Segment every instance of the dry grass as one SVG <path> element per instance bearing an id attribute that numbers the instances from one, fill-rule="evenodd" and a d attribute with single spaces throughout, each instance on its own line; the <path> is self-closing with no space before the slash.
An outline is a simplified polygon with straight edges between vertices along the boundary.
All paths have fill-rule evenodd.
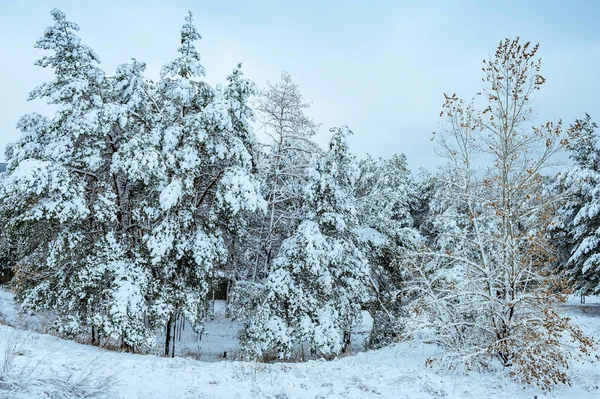
<path id="1" fill-rule="evenodd" d="M 8 399 L 18 397 L 28 397 L 46 399 L 111 398 L 116 397 L 111 391 L 116 382 L 116 372 L 103 373 L 101 365 L 96 364 L 98 359 L 95 359 L 80 371 L 61 376 L 47 373 L 41 370 L 39 366 L 45 358 L 52 354 L 47 355 L 35 363 L 30 361 L 20 365 L 15 364 L 17 357 L 24 355 L 24 347 L 28 336 L 21 330 L 15 329 L 6 333 L 4 350 L 2 354 L 0 374 L 0 399 Z"/>

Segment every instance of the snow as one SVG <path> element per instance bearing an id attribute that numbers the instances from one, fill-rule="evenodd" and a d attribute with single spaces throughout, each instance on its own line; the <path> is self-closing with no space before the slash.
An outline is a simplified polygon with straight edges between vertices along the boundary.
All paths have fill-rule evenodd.
<path id="1" fill-rule="evenodd" d="M 179 200 L 182 194 L 182 187 L 180 179 L 175 179 L 161 191 L 159 201 L 161 206 L 163 210 L 167 210 L 174 206 Z"/>
<path id="2" fill-rule="evenodd" d="M 566 303 L 566 306 L 573 307 L 577 307 L 581 308 L 598 306 L 599 311 L 600 309 L 600 296 L 584 296 L 585 303 L 581 303 L 581 295 L 570 295 Z"/>
<path id="3" fill-rule="evenodd" d="M 374 229 L 369 227 L 363 227 L 359 228 L 352 229 L 361 243 L 370 243 L 375 246 L 378 247 L 385 245 L 388 241 L 388 239 L 385 235 Z"/>
<path id="4" fill-rule="evenodd" d="M 194 332 L 188 322 L 184 327 L 181 333 L 181 338 L 176 341 L 175 348 L 175 352 L 176 356 L 187 357 L 199 360 L 205 362 L 213 362 L 225 360 L 224 353 L 227 352 L 227 358 L 235 357 L 238 351 L 237 334 L 239 327 L 238 322 L 225 317 L 225 301 L 215 301 L 214 314 L 214 320 L 208 320 L 205 326 L 204 332 L 200 335 Z M 162 353 L 165 340 L 164 331 L 160 331 L 157 337 L 157 349 L 156 353 Z"/>
<path id="5" fill-rule="evenodd" d="M 572 368 L 573 387 L 559 387 L 549 393 L 534 387 L 524 387 L 501 374 L 475 372 L 464 374 L 425 366 L 425 360 L 438 350 L 432 345 L 401 343 L 378 350 L 359 353 L 328 361 L 311 361 L 303 363 L 280 363 L 268 364 L 234 361 L 222 361 L 222 350 L 236 350 L 230 333 L 236 330 L 235 323 L 218 316 L 224 312 L 223 302 L 217 302 L 215 323 L 208 323 L 200 361 L 190 357 L 169 358 L 116 352 L 61 339 L 50 335 L 24 331 L 0 324 L 0 354 L 15 340 L 19 341 L 19 350 L 14 362 L 15 370 L 32 370 L 35 377 L 67 375 L 80 376 L 92 372 L 92 378 L 112 377 L 112 388 L 105 394 L 107 398 L 143 399 L 158 398 L 312 398 L 527 398 L 597 398 L 600 393 L 600 369 L 593 363 L 574 364 Z M 600 297 L 588 297 L 585 305 L 580 306 L 578 298 L 572 297 L 565 308 L 576 322 L 587 333 L 600 338 Z M 8 322 L 18 318 L 12 303 L 12 294 L 0 288 L 0 311 Z M 32 393 L 11 397 L 28 398 L 39 398 L 39 392 Z M 588 308 L 597 308 L 597 313 L 585 313 Z M 5 393 L 0 389 L 0 398 L 12 398 Z"/>
<path id="6" fill-rule="evenodd" d="M 54 8 L 53 24 L 35 46 L 52 52 L 35 63 L 54 70 L 54 78 L 32 90 L 29 99 L 44 99 L 58 109 L 52 119 L 31 113 L 20 119 L 21 140 L 7 149 L 10 171 L 0 175 L 1 217 L 7 228 L 0 243 L 18 267 L 16 283 L 25 313 L 16 313 L 12 293 L 0 288 L 0 398 L 83 397 L 153 398 L 360 398 L 599 397 L 600 372 L 596 364 L 563 362 L 562 320 L 551 311 L 554 304 L 541 284 L 548 276 L 537 273 L 542 246 L 533 235 L 545 230 L 545 201 L 538 200 L 538 184 L 527 165 L 544 166 L 520 153 L 514 158 L 526 168 L 510 171 L 508 185 L 476 184 L 484 176 L 457 162 L 476 148 L 472 119 L 474 109 L 448 96 L 442 112 L 465 113 L 451 121 L 446 137 L 460 140 L 462 155 L 445 142 L 442 147 L 456 164 L 430 179 L 430 188 L 416 189 L 403 155 L 358 163 L 348 146 L 349 127 L 332 128 L 333 138 L 324 152 L 311 140 L 319 126 L 303 114 L 308 107 L 287 73 L 256 102 L 262 125 L 274 141 L 264 152 L 252 132 L 254 83 L 243 79 L 239 64 L 225 85 L 209 85 L 194 42 L 200 39 L 190 12 L 183 27 L 177 59 L 165 64 L 156 83 L 144 77 L 145 64 L 136 62 L 119 67 L 116 76 L 104 75 L 97 54 L 80 42 L 78 27 Z M 597 283 L 600 231 L 593 222 L 600 212 L 600 177 L 588 146 L 598 151 L 595 145 L 579 145 L 578 168 L 563 182 L 574 192 L 557 223 L 575 245 L 568 263 L 586 275 L 580 281 Z M 592 296 L 584 304 L 575 296 L 559 309 L 592 337 L 600 337 L 600 301 Z M 207 296 L 215 273 L 233 281 L 233 320 L 220 300 L 206 315 Z M 554 365 L 569 369 L 573 388 L 561 386 L 551 393 L 515 382 L 552 374 Z M 524 136 L 520 133 L 502 141 L 489 139 L 493 148 L 535 148 L 542 136 Z M 496 206 L 495 195 L 508 189 L 528 207 L 526 212 Z M 363 342 L 379 347 L 395 336 L 429 337 L 365 352 Z M 454 372 L 428 360 L 442 353 L 461 360 Z M 252 357 L 289 360 L 270 364 L 242 361 Z M 519 227 L 514 231 L 496 234 L 499 224 Z M 590 142 L 594 125 L 588 123 L 582 140 Z M 546 154 L 553 153 L 555 138 L 546 140 Z M 134 349 L 146 355 L 116 352 L 116 348 Z M 334 359 L 295 363 L 304 357 Z M 573 343 L 589 343 L 575 331 Z M 498 165 L 513 155 L 499 152 Z M 84 345 L 99 338 L 104 348 Z M 554 382 L 564 378 L 559 370 L 549 378 Z M 525 47 L 517 65 L 530 57 Z M 38 309 L 54 309 L 55 313 L 30 313 Z M 412 322 L 399 316 L 416 312 Z M 362 306 L 368 306 L 376 320 L 372 320 Z M 432 345 L 431 330 L 440 346 Z M 489 175 L 507 172 L 492 168 Z M 432 246 L 420 248 L 430 237 Z M 519 119 L 519 113 L 503 117 Z"/>
<path id="7" fill-rule="evenodd" d="M 220 189 L 217 193 L 217 199 L 223 207 L 230 210 L 233 215 L 243 210 L 254 211 L 258 209 L 266 210 L 266 205 L 265 201 L 261 196 L 255 184 L 246 171 L 241 168 L 230 168 L 223 176 L 220 183 Z"/>
<path id="8" fill-rule="evenodd" d="M 17 314 L 15 306 L 13 304 L 13 295 L 9 292 L 5 290 L 0 287 L 0 321 L 4 324 L 14 323 L 17 318 Z"/>

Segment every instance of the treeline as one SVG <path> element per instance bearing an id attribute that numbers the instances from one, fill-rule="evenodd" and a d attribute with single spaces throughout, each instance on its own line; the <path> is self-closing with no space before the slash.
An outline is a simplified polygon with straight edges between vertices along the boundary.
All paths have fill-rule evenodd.
<path id="1" fill-rule="evenodd" d="M 230 282 L 229 308 L 241 322 L 240 345 L 244 356 L 262 360 L 335 356 L 345 351 L 362 310 L 368 310 L 375 321 L 366 346 L 376 348 L 407 338 L 439 344 L 444 354 L 432 360 L 453 367 L 464 365 L 469 369 L 507 368 L 517 379 L 546 386 L 569 381 L 566 371 L 570 360 L 590 353 L 593 342 L 554 309 L 574 287 L 580 294 L 600 294 L 598 191 L 599 152 L 594 124 L 588 116 L 565 129 L 560 122 L 531 128 L 534 96 L 544 83 L 536 46 L 507 38 L 484 64 L 484 88 L 470 103 L 450 95 L 442 108 L 442 129 L 435 136 L 446 163 L 436 174 L 413 179 L 402 154 L 386 159 L 357 159 L 348 148 L 348 127 L 332 128 L 329 145 L 322 149 L 312 140 L 320 126 L 304 114 L 308 106 L 287 72 L 260 92 L 237 65 L 222 86 L 208 85 L 195 43 L 200 38 L 190 14 L 183 25 L 178 57 L 163 66 L 158 82 L 147 78 L 143 62 L 123 63 L 111 77 L 100 68 L 98 56 L 77 37 L 78 26 L 53 9 L 54 23 L 35 44 L 48 53 L 35 64 L 54 70 L 54 79 L 33 89 L 29 99 L 44 99 L 58 109 L 52 117 L 29 113 L 19 120 L 20 140 L 6 149 L 8 167 L 1 180 L 2 253 L 15 264 L 13 286 L 23 310 L 49 310 L 57 314 L 56 331 L 67 336 L 88 335 L 94 344 L 119 343 L 124 350 L 145 352 L 155 347 L 157 329 L 166 329 L 165 354 L 169 355 L 177 320 L 185 319 L 200 333 L 210 312 L 207 292 L 224 277 Z M 574 166 L 557 176 L 549 167 L 559 150 L 569 149 Z M 262 128 L 270 140 L 258 143 L 253 128 Z"/>

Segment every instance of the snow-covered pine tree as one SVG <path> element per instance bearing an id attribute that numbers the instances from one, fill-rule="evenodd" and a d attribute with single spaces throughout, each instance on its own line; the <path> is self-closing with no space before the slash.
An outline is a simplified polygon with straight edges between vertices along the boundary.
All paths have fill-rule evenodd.
<path id="1" fill-rule="evenodd" d="M 553 237 L 558 243 L 563 256 L 559 256 L 557 267 L 559 271 L 565 272 L 579 295 L 600 295 L 600 236 L 599 232 L 600 224 L 600 194 L 597 189 L 600 185 L 600 150 L 596 131 L 598 127 L 587 113 L 585 118 L 576 120 L 569 130 L 570 135 L 569 144 L 570 156 L 574 165 L 559 175 L 555 187 L 564 197 L 564 203 L 557 209 L 554 221 L 549 228 Z"/>
<path id="2" fill-rule="evenodd" d="M 556 277 L 548 272 L 555 253 L 545 234 L 555 198 L 543 191 L 543 171 L 552 157 L 564 144 L 561 125 L 548 123 L 531 131 L 527 125 L 533 114 L 532 102 L 534 94 L 546 81 L 540 74 L 541 61 L 535 59 L 538 45 L 521 44 L 518 39 L 501 41 L 494 56 L 483 62 L 486 86 L 482 94 L 485 103 L 481 112 L 472 104 L 467 105 L 454 95 L 448 96 L 442 112 L 448 123 L 440 135 L 442 155 L 450 160 L 448 168 L 438 179 L 438 188 L 431 205 L 435 236 L 433 243 L 408 259 L 414 265 L 408 293 L 414 296 L 411 305 L 416 322 L 406 329 L 415 336 L 421 334 L 446 349 L 442 357 L 451 367 L 461 363 L 470 368 L 506 367 L 516 379 L 546 387 L 569 381 L 566 371 L 576 352 L 587 353 L 592 342 L 556 311 L 554 305 L 566 298 L 555 288 Z M 486 172 L 473 168 L 473 158 L 491 161 Z M 563 339 L 570 339 L 578 346 L 574 351 L 561 343 Z"/>
<path id="3" fill-rule="evenodd" d="M 223 278 L 227 278 L 227 293 L 226 314 L 228 318 L 231 310 L 230 306 L 231 292 L 238 280 L 245 280 L 248 276 L 248 259 L 252 257 L 249 253 L 254 252 L 258 244 L 254 232 L 256 228 L 255 224 L 264 217 L 264 207 L 266 203 L 262 202 L 260 212 L 244 212 L 243 216 L 239 215 L 235 218 L 224 218 L 228 221 L 225 226 L 227 230 L 228 261 L 226 265 L 215 273 L 212 285 L 214 289 L 223 282 Z M 261 146 L 254 133 L 253 123 L 255 119 L 255 110 L 249 103 L 250 99 L 257 95 L 257 90 L 255 85 L 251 80 L 244 78 L 241 68 L 242 64 L 238 64 L 227 78 L 228 83 L 225 89 L 225 94 L 231 105 L 230 112 L 233 126 L 251 157 L 251 172 L 259 188 L 261 179 L 260 173 L 261 169 L 262 151 Z"/>
<path id="4" fill-rule="evenodd" d="M 263 284 L 271 269 L 283 241 L 291 236 L 306 214 L 304 194 L 311 157 L 322 150 L 311 140 L 318 127 L 304 112 L 310 105 L 305 103 L 297 85 L 293 83 L 288 72 L 283 72 L 280 81 L 274 84 L 269 83 L 258 99 L 257 106 L 259 127 L 268 139 L 258 156 L 257 168 L 263 195 L 267 202 L 267 214 L 256 214 L 249 222 L 236 246 L 238 262 L 236 282 L 232 295 L 237 313 L 243 318 L 246 311 L 251 318 L 255 301 L 260 301 L 264 288 Z"/>
<path id="5" fill-rule="evenodd" d="M 152 189 L 161 176 L 161 166 L 159 160 L 158 143 L 155 132 L 159 113 L 152 82 L 144 77 L 145 64 L 135 61 L 118 66 L 115 76 L 107 79 L 110 89 L 105 97 L 102 129 L 107 143 L 105 153 L 107 165 L 103 173 L 105 181 L 105 190 L 111 201 L 111 226 L 94 255 L 90 257 L 89 264 L 96 269 L 90 274 L 93 278 L 111 281 L 102 298 L 93 305 L 98 309 L 102 309 L 102 317 L 96 317 L 91 321 L 96 340 L 121 338 L 123 347 L 132 350 L 147 350 L 154 348 L 157 323 L 152 300 L 157 289 L 148 258 L 148 252 L 143 244 L 143 235 L 152 228 L 145 214 L 146 207 L 156 202 L 151 197 Z"/>
<path id="6" fill-rule="evenodd" d="M 52 310 L 59 315 L 58 330 L 69 334 L 89 333 L 91 328 L 92 342 L 106 344 L 120 342 L 123 348 L 133 350 L 154 347 L 154 336 L 149 309 L 153 280 L 139 247 L 144 226 L 136 215 L 148 198 L 149 177 L 156 166 L 156 150 L 153 154 L 151 131 L 157 108 L 149 109 L 151 89 L 142 76 L 144 65 L 136 62 L 119 68 L 115 77 L 108 79 L 98 67 L 98 57 L 76 37 L 77 25 L 66 20 L 64 13 L 53 9 L 55 25 L 48 28 L 35 47 L 54 51 L 53 55 L 42 58 L 37 64 L 54 68 L 56 78 L 32 91 L 31 98 L 45 98 L 59 109 L 53 119 L 34 114 L 23 117 L 19 124 L 23 134 L 20 140 L 6 151 L 12 167 L 2 188 L 5 201 L 1 210 L 8 221 L 9 231 L 18 243 L 19 268 L 16 283 L 17 291 L 24 308 Z"/>
<path id="7" fill-rule="evenodd" d="M 145 237 L 157 286 L 157 294 L 154 305 L 157 317 L 166 328 L 165 353 L 173 353 L 172 331 L 177 317 L 182 316 L 196 329 L 201 329 L 204 321 L 209 280 L 214 268 L 224 264 L 227 258 L 226 233 L 233 219 L 248 211 L 254 211 L 264 205 L 257 183 L 251 173 L 253 137 L 248 129 L 246 119 L 248 115 L 245 103 L 252 92 L 251 85 L 240 78 L 240 71 L 236 70 L 227 89 L 220 86 L 213 88 L 201 79 L 205 73 L 194 43 L 200 36 L 194 26 L 190 12 L 181 31 L 180 57 L 163 67 L 156 89 L 161 107 L 160 121 L 157 130 L 159 136 L 160 160 L 164 173 L 157 186 L 157 203 L 146 211 L 152 220 L 152 228 Z"/>
<path id="8" fill-rule="evenodd" d="M 413 221 L 410 213 L 415 197 L 415 185 L 407 165 L 405 156 L 395 154 L 392 158 L 375 160 L 369 156 L 359 163 L 359 176 L 355 185 L 355 194 L 357 198 L 358 218 L 358 227 L 354 229 L 359 245 L 369 262 L 371 275 L 369 284 L 371 299 L 368 307 L 374 322 L 371 334 L 367 343 L 370 348 L 377 348 L 388 344 L 401 335 L 402 329 L 402 313 L 401 296 L 404 272 L 398 256 L 407 249 L 416 249 L 421 239 L 418 231 L 413 228 Z"/>
<path id="9" fill-rule="evenodd" d="M 2 212 L 9 233 L 18 242 L 17 251 L 18 263 L 16 285 L 18 297 L 24 308 L 53 310 L 59 315 L 58 328 L 63 332 L 76 333 L 98 313 L 93 305 L 104 289 L 105 281 L 88 279 L 89 268 L 88 257 L 102 239 L 111 218 L 111 200 L 104 192 L 103 171 L 107 168 L 104 156 L 106 141 L 101 129 L 106 81 L 104 73 L 98 66 L 99 58 L 75 33 L 80 29 L 75 23 L 67 21 L 64 13 L 55 9 L 51 12 L 55 24 L 45 30 L 44 36 L 37 41 L 35 47 L 52 52 L 35 63 L 39 66 L 53 68 L 54 79 L 39 86 L 30 93 L 29 100 L 44 99 L 58 109 L 53 118 L 35 114 L 24 115 L 17 125 L 23 134 L 18 142 L 7 148 L 8 170 L 2 185 Z"/>
<path id="10" fill-rule="evenodd" d="M 356 213 L 353 187 L 356 170 L 355 161 L 348 148 L 346 138 L 351 132 L 346 127 L 334 129 L 328 152 L 323 156 L 318 154 L 310 171 L 306 194 L 308 212 L 307 219 L 300 224 L 292 236 L 283 242 L 272 269 L 265 282 L 262 295 L 253 297 L 254 312 L 245 319 L 241 334 L 241 343 L 247 355 L 257 357 L 275 356 L 281 358 L 290 358 L 297 349 L 303 354 L 307 351 L 314 356 L 336 356 L 349 344 L 351 325 L 359 319 L 361 303 L 365 300 L 368 265 L 365 258 L 353 242 L 352 228 L 356 226 Z"/>
<path id="11" fill-rule="evenodd" d="M 436 182 L 436 176 L 423 169 L 421 169 L 415 183 L 414 198 L 411 204 L 411 215 L 413 220 L 414 226 L 426 240 L 429 236 L 429 227 L 426 222 L 427 222 L 429 211 L 429 206 Z"/>

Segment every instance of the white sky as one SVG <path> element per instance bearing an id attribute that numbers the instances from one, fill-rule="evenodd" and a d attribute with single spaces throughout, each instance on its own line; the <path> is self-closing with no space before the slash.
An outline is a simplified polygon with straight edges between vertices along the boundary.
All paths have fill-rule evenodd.
<path id="1" fill-rule="evenodd" d="M 194 13 L 196 26 L 204 38 L 198 45 L 211 83 L 222 82 L 237 62 L 243 62 L 245 74 L 263 88 L 266 80 L 277 81 L 282 70 L 287 70 L 312 106 L 310 116 L 324 125 L 318 141 L 326 143 L 330 126 L 347 125 L 356 133 L 350 143 L 355 154 L 389 157 L 396 152 L 405 153 L 413 171 L 422 166 L 431 171 L 441 162 L 434 156 L 431 132 L 437 129 L 444 92 L 469 98 L 481 89 L 481 61 L 493 52 L 498 40 L 519 35 L 522 39 L 541 43 L 540 55 L 544 62 L 542 73 L 548 81 L 538 96 L 539 121 L 564 119 L 567 124 L 587 113 L 600 123 L 598 67 L 600 63 L 600 1 L 506 1 L 498 2 L 464 1 L 305 1 L 293 3 L 288 1 L 128 1 L 122 0 L 88 1 L 0 0 L 0 147 L 19 139 L 14 125 L 23 114 L 33 111 L 47 111 L 43 104 L 25 102 L 27 95 L 32 88 L 51 77 L 51 72 L 32 65 L 43 53 L 32 46 L 52 21 L 49 12 L 54 6 L 64 10 L 68 19 L 80 24 L 82 40 L 98 53 L 107 74 L 113 74 L 116 66 L 134 57 L 148 64 L 148 74 L 155 79 L 162 65 L 176 56 L 181 25 L 188 9 Z"/>

